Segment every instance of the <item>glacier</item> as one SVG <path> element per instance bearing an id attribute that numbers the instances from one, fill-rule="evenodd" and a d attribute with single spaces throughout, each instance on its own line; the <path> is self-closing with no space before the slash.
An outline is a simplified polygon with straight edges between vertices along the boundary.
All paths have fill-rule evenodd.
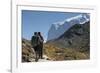
<path id="1" fill-rule="evenodd" d="M 86 13 L 82 13 L 84 14 L 80 14 L 76 16 L 69 18 L 68 18 L 61 22 L 57 22 L 52 24 L 48 32 L 47 41 L 55 39 L 62 35 L 62 34 L 74 25 L 77 24 L 83 24 L 89 21 L 90 21 L 90 14 Z"/>

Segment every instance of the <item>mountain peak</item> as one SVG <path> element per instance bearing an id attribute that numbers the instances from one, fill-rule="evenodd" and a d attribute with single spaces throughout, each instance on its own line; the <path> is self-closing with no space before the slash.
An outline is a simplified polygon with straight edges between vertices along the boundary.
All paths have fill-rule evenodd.
<path id="1" fill-rule="evenodd" d="M 82 17 L 84 19 L 89 19 L 89 14 L 79 14 L 79 15 L 66 19 L 67 22 L 71 22 L 73 20 L 77 20 L 81 21 Z"/>
<path id="2" fill-rule="evenodd" d="M 56 39 L 57 38 L 70 28 L 74 25 L 77 24 L 83 24 L 89 21 L 90 19 L 90 15 L 87 13 L 83 13 L 85 14 L 80 14 L 76 16 L 69 18 L 65 19 L 64 21 L 53 23 L 49 30 L 48 35 L 47 42 L 49 40 Z"/>

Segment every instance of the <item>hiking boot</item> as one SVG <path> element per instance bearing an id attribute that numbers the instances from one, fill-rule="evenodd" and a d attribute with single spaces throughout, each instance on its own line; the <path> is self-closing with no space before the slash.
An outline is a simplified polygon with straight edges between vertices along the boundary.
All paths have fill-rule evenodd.
<path id="1" fill-rule="evenodd" d="M 38 62 L 38 59 L 35 59 L 35 62 Z"/>

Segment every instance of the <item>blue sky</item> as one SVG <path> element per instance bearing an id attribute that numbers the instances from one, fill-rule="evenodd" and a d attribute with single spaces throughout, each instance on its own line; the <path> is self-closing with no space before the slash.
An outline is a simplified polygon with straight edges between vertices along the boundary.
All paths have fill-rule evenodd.
<path id="1" fill-rule="evenodd" d="M 82 13 L 78 13 L 64 12 L 52 12 L 48 11 L 50 12 L 46 11 L 40 11 L 26 10 L 22 10 L 22 37 L 27 39 L 30 40 L 35 31 L 36 32 L 41 32 L 45 40 L 47 39 L 48 31 L 50 27 L 52 24 L 52 23 L 59 22 L 71 17 L 81 14 Z"/>

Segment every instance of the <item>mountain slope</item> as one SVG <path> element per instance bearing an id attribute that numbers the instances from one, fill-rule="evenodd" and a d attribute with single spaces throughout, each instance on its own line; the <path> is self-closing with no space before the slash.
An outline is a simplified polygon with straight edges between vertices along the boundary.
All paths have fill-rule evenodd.
<path id="1" fill-rule="evenodd" d="M 30 62 L 30 58 L 34 58 L 34 53 L 32 49 L 31 50 L 31 46 L 30 41 L 23 38 L 22 39 L 22 62 Z"/>
<path id="2" fill-rule="evenodd" d="M 87 22 L 81 25 L 82 24 L 76 24 L 66 31 L 61 36 L 56 39 L 51 40 L 46 42 L 46 44 L 50 47 L 47 47 L 46 51 L 48 51 L 47 54 L 49 57 L 55 60 L 79 60 L 84 59 L 82 60 L 89 59 L 90 57 L 90 22 Z"/>
<path id="3" fill-rule="evenodd" d="M 77 50 L 83 51 L 84 52 L 88 52 L 89 53 L 90 48 L 89 50 L 90 44 L 90 22 L 87 22 L 81 25 L 82 24 L 75 24 L 75 25 L 65 32 L 63 32 L 65 33 L 56 39 L 48 41 L 47 43 L 50 44 L 54 45 L 61 48 L 73 48 Z"/>

